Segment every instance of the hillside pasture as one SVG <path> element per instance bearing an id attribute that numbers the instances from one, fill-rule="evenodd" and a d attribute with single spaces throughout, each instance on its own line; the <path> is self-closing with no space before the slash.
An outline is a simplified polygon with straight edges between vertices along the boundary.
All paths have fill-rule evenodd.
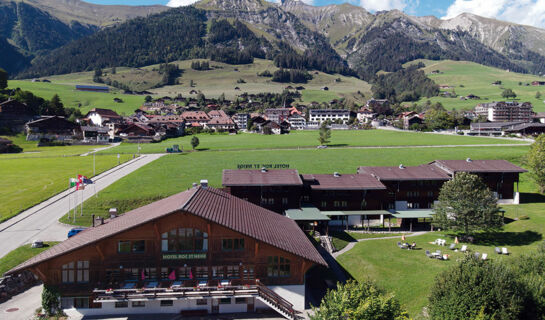
<path id="1" fill-rule="evenodd" d="M 443 89 L 440 91 L 454 91 L 459 96 L 465 96 L 472 94 L 479 96 L 481 100 L 460 100 L 460 98 L 455 98 L 433 97 L 429 99 L 424 97 L 417 102 L 420 104 L 428 100 L 442 103 L 447 110 L 456 109 L 473 109 L 477 104 L 498 101 L 507 101 L 501 95 L 504 89 L 511 88 L 517 95 L 515 101 L 530 102 L 533 104 L 535 112 L 541 112 L 545 111 L 545 86 L 532 86 L 531 81 L 545 81 L 545 78 L 534 75 L 517 73 L 491 67 L 481 65 L 473 62 L 444 60 L 440 61 L 424 60 L 416 60 L 405 65 L 416 63 L 421 61 L 427 66 L 423 69 L 429 77 L 439 85 L 447 85 L 452 87 L 452 89 Z M 538 90 L 543 95 L 539 100 L 535 97 Z M 499 80 L 503 83 L 500 85 L 493 85 L 492 83 Z M 431 73 L 437 70 L 441 72 L 438 74 Z"/>

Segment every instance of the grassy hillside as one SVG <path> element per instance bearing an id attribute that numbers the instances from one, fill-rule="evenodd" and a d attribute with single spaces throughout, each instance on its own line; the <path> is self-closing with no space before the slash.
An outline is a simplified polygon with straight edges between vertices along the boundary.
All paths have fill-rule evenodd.
<path id="1" fill-rule="evenodd" d="M 118 67 L 115 75 L 111 75 L 111 69 L 104 69 L 105 78 L 111 77 L 119 82 L 133 85 L 136 90 L 146 90 L 153 92 L 155 96 L 175 96 L 180 93 L 187 98 L 191 90 L 199 90 L 204 93 L 206 97 L 218 97 L 224 92 L 226 99 L 233 99 L 242 93 L 281 92 L 290 83 L 280 83 L 272 82 L 271 78 L 256 76 L 267 69 L 272 73 L 277 70 L 272 61 L 256 59 L 254 63 L 249 65 L 232 65 L 215 62 L 209 62 L 213 70 L 203 71 L 197 71 L 190 68 L 192 60 L 174 62 L 184 71 L 179 79 L 179 85 L 151 89 L 161 78 L 154 69 L 158 69 L 158 65 L 153 65 L 141 68 L 130 68 Z M 111 93 L 80 92 L 75 90 L 75 84 L 83 84 L 98 85 L 92 81 L 94 72 L 82 72 L 76 73 L 46 77 L 52 83 L 34 82 L 27 80 L 13 80 L 9 82 L 9 88 L 19 87 L 33 92 L 37 95 L 49 99 L 55 94 L 59 94 L 66 107 L 76 107 L 81 104 L 81 111 L 85 112 L 94 107 L 109 108 L 122 113 L 130 114 L 144 102 L 144 97 L 139 95 L 124 95 L 121 90 L 113 88 Z M 302 102 L 308 103 L 313 101 L 322 102 L 337 98 L 346 97 L 362 104 L 365 99 L 370 97 L 370 84 L 356 78 L 337 75 L 331 75 L 320 72 L 311 72 L 314 78 L 308 84 L 301 84 L 306 88 L 302 92 Z M 117 103 L 112 100 L 117 97 L 122 99 L 123 103 Z M 320 90 L 325 86 L 329 87 L 329 91 Z M 247 83 L 237 83 L 238 79 L 242 79 Z M 195 87 L 189 87 L 192 79 Z M 241 90 L 234 90 L 237 86 Z M 364 94 L 365 98 L 361 95 L 358 91 Z"/>
<path id="2" fill-rule="evenodd" d="M 461 100 L 458 98 L 452 98 L 434 97 L 430 99 L 433 102 L 441 102 L 448 109 L 472 109 L 479 103 L 483 103 L 495 101 L 505 101 L 500 95 L 505 88 L 511 88 L 517 95 L 516 101 L 528 101 L 533 104 L 535 113 L 545 111 L 545 86 L 526 86 L 525 84 L 538 80 L 545 81 L 545 78 L 534 75 L 515 73 L 470 62 L 445 60 L 441 61 L 419 60 L 410 63 L 421 61 L 427 66 L 424 69 L 427 75 L 439 85 L 448 85 L 454 88 L 441 91 L 450 91 L 455 90 L 456 94 L 463 96 L 473 94 L 481 97 L 481 100 Z M 539 100 L 534 97 L 539 90 L 543 94 Z M 502 81 L 502 86 L 497 86 L 491 84 L 498 80 Z M 430 74 L 436 70 L 440 70 L 441 74 Z M 428 98 L 422 98 L 419 103 L 425 102 Z M 518 85 L 520 81 L 523 85 Z"/>

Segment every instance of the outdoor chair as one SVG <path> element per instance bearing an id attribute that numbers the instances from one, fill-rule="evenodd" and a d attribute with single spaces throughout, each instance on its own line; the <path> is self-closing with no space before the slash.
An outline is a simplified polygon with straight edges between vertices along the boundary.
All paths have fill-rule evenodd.
<path id="1" fill-rule="evenodd" d="M 400 248 L 402 248 L 402 246 L 401 242 L 397 242 L 397 246 Z"/>
<path id="2" fill-rule="evenodd" d="M 487 253 L 483 253 L 481 257 L 482 260 L 484 261 L 488 260 L 487 259 L 488 254 Z"/>
<path id="3" fill-rule="evenodd" d="M 433 256 L 428 249 L 427 251 L 426 249 L 425 253 L 428 258 L 433 258 Z"/>
<path id="4" fill-rule="evenodd" d="M 462 252 L 467 252 L 468 248 L 467 249 L 467 245 L 463 245 L 460 250 Z"/>
<path id="5" fill-rule="evenodd" d="M 198 283 L 198 287 L 200 288 L 204 288 L 208 286 L 208 285 L 207 281 L 199 281 Z"/>
<path id="6" fill-rule="evenodd" d="M 446 240 L 445 239 L 441 239 L 440 245 L 443 246 L 447 245 L 446 244 Z"/>
<path id="7" fill-rule="evenodd" d="M 478 259 L 480 258 L 480 253 L 479 252 L 475 252 L 474 255 L 475 259 L 479 260 Z"/>
<path id="8" fill-rule="evenodd" d="M 449 250 L 455 250 L 456 245 L 457 244 L 453 243 L 449 246 Z"/>
<path id="9" fill-rule="evenodd" d="M 182 286 L 182 281 L 174 281 L 171 286 L 171 288 L 177 288 Z"/>
<path id="10" fill-rule="evenodd" d="M 498 254 L 502 254 L 502 253 L 499 247 L 495 247 L 495 252 Z"/>
<path id="11" fill-rule="evenodd" d="M 158 286 L 158 282 L 156 281 L 150 281 L 145 283 L 144 288 L 148 289 L 157 288 Z"/>
<path id="12" fill-rule="evenodd" d="M 508 255 L 509 255 L 509 253 L 506 247 L 503 247 L 501 252 L 503 253 L 501 254 Z"/>

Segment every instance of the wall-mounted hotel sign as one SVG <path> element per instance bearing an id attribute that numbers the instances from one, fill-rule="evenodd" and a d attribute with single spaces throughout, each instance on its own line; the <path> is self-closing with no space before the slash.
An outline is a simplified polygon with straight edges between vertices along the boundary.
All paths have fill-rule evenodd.
<path id="1" fill-rule="evenodd" d="M 162 257 L 163 260 L 183 260 L 202 259 L 206 259 L 206 253 L 193 253 L 189 254 L 163 254 Z"/>
<path id="2" fill-rule="evenodd" d="M 258 164 L 237 164 L 237 169 L 260 169 L 264 168 L 269 169 L 289 169 L 291 165 L 287 164 L 262 164 L 256 163 Z"/>

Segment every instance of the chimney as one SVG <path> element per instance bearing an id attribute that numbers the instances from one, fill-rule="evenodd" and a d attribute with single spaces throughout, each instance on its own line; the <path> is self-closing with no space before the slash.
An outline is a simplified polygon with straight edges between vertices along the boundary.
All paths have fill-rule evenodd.
<path id="1" fill-rule="evenodd" d="M 203 189 L 207 189 L 208 187 L 208 180 L 204 179 L 202 180 L 200 180 L 200 184 Z"/>
<path id="2" fill-rule="evenodd" d="M 269 171 L 264 167 L 262 167 L 261 170 L 262 173 L 265 173 Z"/>
<path id="3" fill-rule="evenodd" d="M 400 164 L 399 167 L 399 169 L 405 169 L 405 166 L 402 164 Z"/>
<path id="4" fill-rule="evenodd" d="M 193 188 L 196 188 L 198 185 L 195 181 L 192 185 Z"/>
<path id="5" fill-rule="evenodd" d="M 472 159 L 468 157 L 466 160 L 466 162 L 472 162 Z"/>
<path id="6" fill-rule="evenodd" d="M 93 213 L 92 218 L 92 227 L 95 227 L 95 216 Z"/>
<path id="7" fill-rule="evenodd" d="M 340 177 L 341 176 L 339 172 L 334 172 L 333 176 L 336 177 Z"/>
<path id="8" fill-rule="evenodd" d="M 110 218 L 113 219 L 117 217 L 117 208 L 110 208 L 109 210 Z"/>

